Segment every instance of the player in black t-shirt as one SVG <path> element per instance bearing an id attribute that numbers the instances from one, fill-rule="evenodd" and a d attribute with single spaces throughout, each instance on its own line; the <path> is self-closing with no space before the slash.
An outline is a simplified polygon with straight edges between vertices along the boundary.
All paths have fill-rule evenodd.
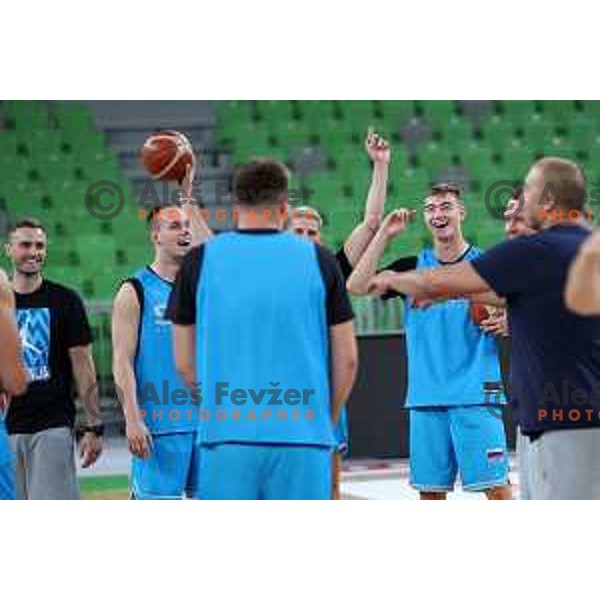
<path id="1" fill-rule="evenodd" d="M 354 267 L 377 232 L 381 223 L 384 211 L 391 152 L 388 142 L 370 128 L 365 141 L 365 149 L 373 164 L 372 180 L 365 204 L 365 210 L 363 219 L 350 234 L 336 255 L 337 260 L 345 280 L 348 279 Z M 316 209 L 303 205 L 292 210 L 287 228 L 292 232 L 310 239 L 321 245 L 322 218 Z M 342 460 L 348 449 L 348 429 L 346 409 L 345 408 L 337 428 L 338 448 L 334 455 L 333 468 L 333 499 L 340 499 L 341 495 L 340 491 Z"/>
<path id="2" fill-rule="evenodd" d="M 40 223 L 32 219 L 19 221 L 11 230 L 8 249 L 13 265 L 13 283 L 23 358 L 29 379 L 29 386 L 25 394 L 13 398 L 7 414 L 6 423 L 16 459 L 17 494 L 20 499 L 75 499 L 79 497 L 74 456 L 75 394 L 83 399 L 87 422 L 79 446 L 82 467 L 88 467 L 96 461 L 102 450 L 102 429 L 97 417 L 97 394 L 95 369 L 91 351 L 91 333 L 84 306 L 79 296 L 72 290 L 42 278 L 42 270 L 46 255 L 46 232 Z"/>

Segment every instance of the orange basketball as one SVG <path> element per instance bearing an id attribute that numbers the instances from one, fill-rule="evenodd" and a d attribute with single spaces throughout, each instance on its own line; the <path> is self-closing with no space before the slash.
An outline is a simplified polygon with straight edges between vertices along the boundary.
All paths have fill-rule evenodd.
<path id="1" fill-rule="evenodd" d="M 480 325 L 484 321 L 488 319 L 491 315 L 488 306 L 484 304 L 475 302 L 470 302 L 470 312 L 471 318 L 475 324 Z"/>
<path id="2" fill-rule="evenodd" d="M 161 131 L 148 137 L 142 146 L 140 160 L 148 172 L 154 179 L 163 180 L 173 180 L 181 183 L 185 175 L 187 166 L 193 163 L 194 152 L 191 144 L 185 135 L 175 131 Z"/>

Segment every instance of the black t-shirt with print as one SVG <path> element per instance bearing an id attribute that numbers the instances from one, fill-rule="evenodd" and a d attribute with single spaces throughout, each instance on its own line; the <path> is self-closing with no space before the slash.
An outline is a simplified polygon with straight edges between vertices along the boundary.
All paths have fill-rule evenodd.
<path id="1" fill-rule="evenodd" d="M 10 434 L 23 433 L 33 433 L 46 429 L 64 426 L 73 427 L 75 416 L 75 389 L 69 349 L 90 344 L 92 337 L 83 302 L 75 292 L 51 281 L 43 280 L 41 287 L 29 294 L 15 293 L 18 325 L 21 339 L 23 358 L 30 380 L 25 395 L 13 397 L 6 418 L 7 429 Z"/>

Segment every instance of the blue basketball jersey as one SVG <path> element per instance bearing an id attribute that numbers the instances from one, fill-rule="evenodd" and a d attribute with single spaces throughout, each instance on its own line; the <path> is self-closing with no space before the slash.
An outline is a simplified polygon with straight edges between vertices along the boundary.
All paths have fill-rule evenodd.
<path id="1" fill-rule="evenodd" d="M 491 402 L 496 404 L 505 402 L 502 386 L 497 343 L 493 335 L 487 334 L 471 320 L 469 300 L 463 299 L 454 299 L 438 303 L 424 309 L 412 308 L 410 296 L 404 300 L 408 369 L 408 382 L 407 407 L 479 405 Z M 425 248 L 418 254 L 417 269 L 430 269 L 444 266 L 438 261 L 432 248 Z M 471 260 L 480 255 L 482 251 L 472 246 L 463 259 Z"/>
<path id="2" fill-rule="evenodd" d="M 326 291 L 314 243 L 288 233 L 272 233 L 257 235 L 229 232 L 210 239 L 204 246 L 204 257 L 198 281 L 196 297 L 197 373 L 202 382 L 202 409 L 199 428 L 201 443 L 208 444 L 231 442 L 270 444 L 305 444 L 335 447 L 335 440 L 331 415 L 329 373 L 329 336 L 326 309 Z"/>
<path id="3" fill-rule="evenodd" d="M 137 351 L 135 361 L 135 372 L 138 402 L 146 425 L 152 434 L 194 431 L 197 427 L 199 404 L 197 393 L 189 390 L 176 371 L 173 353 L 172 324 L 164 317 L 172 287 L 172 283 L 162 278 L 150 268 L 146 267 L 136 272 L 130 281 L 137 291 L 141 309 Z"/>

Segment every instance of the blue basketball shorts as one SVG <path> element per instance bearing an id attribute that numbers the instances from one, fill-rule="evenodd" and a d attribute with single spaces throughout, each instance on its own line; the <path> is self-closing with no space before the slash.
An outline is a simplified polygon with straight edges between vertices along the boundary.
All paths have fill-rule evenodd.
<path id="1" fill-rule="evenodd" d="M 332 448 L 298 445 L 269 445 L 224 443 L 202 447 L 202 467 L 200 471 L 200 499 L 209 500 L 330 500 L 332 496 Z"/>
<path id="2" fill-rule="evenodd" d="M 503 421 L 485 406 L 474 405 L 470 406 L 410 408 L 410 484 L 420 491 L 442 492 L 453 490 L 458 473 L 464 490 L 478 492 L 508 483 L 508 466 L 506 440 Z"/>
<path id="3" fill-rule="evenodd" d="M 199 453 L 200 447 L 197 443 L 195 432 L 156 434 L 152 436 L 151 454 L 146 460 L 134 456 L 132 460 L 131 481 L 132 498 L 143 500 L 160 499 L 181 499 L 184 495 L 190 497 L 197 495 L 197 475 L 199 471 Z"/>

